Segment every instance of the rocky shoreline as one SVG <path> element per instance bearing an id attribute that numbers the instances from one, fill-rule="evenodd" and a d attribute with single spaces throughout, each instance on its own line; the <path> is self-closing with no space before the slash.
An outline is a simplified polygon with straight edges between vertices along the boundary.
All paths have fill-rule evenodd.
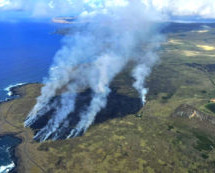
<path id="1" fill-rule="evenodd" d="M 22 139 L 19 137 L 17 137 L 17 134 L 7 133 L 3 134 L 0 134 L 0 138 L 7 137 L 11 137 L 17 140 L 17 144 L 11 147 L 10 147 L 9 151 L 11 160 L 13 162 L 9 163 L 11 164 L 9 165 L 14 164 L 14 167 L 8 172 L 11 173 L 17 173 L 17 167 L 20 161 L 19 160 L 19 155 L 17 151 L 17 147 L 22 143 Z"/>
<path id="2" fill-rule="evenodd" d="M 10 148 L 10 151 L 11 159 L 14 164 L 15 165 L 13 169 L 8 172 L 11 173 L 18 173 L 19 166 L 21 162 L 20 159 L 20 154 L 18 148 L 18 146 L 22 143 L 23 139 L 18 134 L 20 133 L 9 133 L 5 132 L 7 133 L 1 133 L 0 135 L 0 139 L 1 137 L 10 136 L 19 140 L 20 140 L 19 144 L 14 146 Z M 25 94 L 23 93 L 21 93 L 19 89 L 24 86 L 31 84 L 31 83 L 21 83 L 7 88 L 8 93 L 10 93 L 11 94 L 7 94 L 11 97 L 3 101 L 0 101 L 0 105 L 13 100 L 21 97 Z"/>

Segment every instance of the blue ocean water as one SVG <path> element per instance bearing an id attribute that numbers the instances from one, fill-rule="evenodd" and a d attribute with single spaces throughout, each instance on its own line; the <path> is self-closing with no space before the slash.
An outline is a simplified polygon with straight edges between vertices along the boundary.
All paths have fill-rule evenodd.
<path id="1" fill-rule="evenodd" d="M 4 22 L 0 22 L 0 100 L 3 100 L 7 97 L 4 89 L 10 85 L 13 85 L 18 83 L 41 82 L 44 76 L 47 76 L 49 67 L 56 52 L 60 47 L 60 41 L 62 36 L 53 33 L 56 29 L 60 27 L 59 24 L 48 23 L 28 22 L 11 23 Z"/>
<path id="2" fill-rule="evenodd" d="M 62 36 L 55 34 L 53 34 L 60 26 L 56 24 L 48 23 L 28 22 L 10 23 L 0 22 L 0 101 L 2 101 L 9 97 L 7 95 L 9 90 L 5 91 L 4 89 L 11 85 L 14 85 L 18 83 L 24 83 L 41 82 L 43 78 L 48 75 L 48 69 L 52 62 L 54 56 L 56 52 L 61 46 L 60 41 Z M 15 146 L 19 143 L 19 139 L 11 136 L 5 136 L 0 138 L 0 173 L 5 173 L 9 171 L 15 167 L 14 162 L 10 152 L 10 148 Z"/>

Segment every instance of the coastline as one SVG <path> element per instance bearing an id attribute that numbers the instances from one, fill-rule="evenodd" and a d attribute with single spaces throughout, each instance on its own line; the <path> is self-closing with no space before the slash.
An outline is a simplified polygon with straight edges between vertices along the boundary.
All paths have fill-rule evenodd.
<path id="1" fill-rule="evenodd" d="M 18 148 L 20 144 L 21 145 L 22 144 L 24 140 L 23 137 L 17 135 L 19 134 L 16 134 L 15 136 L 16 137 L 20 140 L 20 141 L 19 145 L 18 145 L 15 147 L 13 153 L 14 151 L 13 155 L 14 153 L 14 159 L 13 157 L 15 165 L 15 166 L 13 170 L 10 170 L 12 171 L 8 173 L 19 173 L 19 171 L 21 167 L 22 164 L 21 155 L 19 148 Z"/>
<path id="2" fill-rule="evenodd" d="M 11 133 L 5 132 L 0 132 L 0 137 L 10 136 L 19 140 L 19 143 L 16 145 L 10 148 L 10 151 L 9 151 L 12 163 L 10 163 L 15 165 L 13 165 L 14 167 L 7 173 L 18 173 L 20 168 L 22 164 L 21 158 L 21 154 L 19 148 L 18 148 L 20 144 L 22 144 L 24 140 L 22 136 L 22 135 L 19 134 L 23 132 L 19 132 Z M 9 87 L 3 89 L 9 93 L 7 95 L 11 98 L 6 98 L 5 100 L 1 101 L 0 100 L 0 105 L 14 100 L 22 97 L 25 96 L 25 93 L 21 92 L 19 89 L 25 86 L 32 84 L 40 84 L 38 83 L 18 83 L 18 84 L 7 86 Z"/>
<path id="3" fill-rule="evenodd" d="M 7 136 L 10 137 L 14 138 L 18 140 L 18 143 L 15 145 L 9 148 L 10 157 L 12 162 L 8 165 L 3 166 L 7 168 L 4 170 L 11 169 L 8 173 L 18 173 L 17 170 L 19 162 L 19 154 L 17 152 L 17 147 L 22 143 L 23 139 L 17 136 L 19 134 L 17 133 L 2 133 L 1 135 L 0 133 L 0 138 L 7 137 Z"/>
<path id="4" fill-rule="evenodd" d="M 10 97 L 14 95 L 13 90 L 15 88 L 20 87 L 28 83 L 23 82 L 25 83 L 19 83 L 12 85 L 7 86 L 9 87 L 4 88 L 4 91 L 6 91 L 8 96 Z"/>
<path id="5" fill-rule="evenodd" d="M 17 92 L 17 88 L 19 88 L 23 86 L 29 84 L 27 83 L 18 83 L 16 84 L 7 86 L 7 87 L 3 89 L 6 93 L 7 91 L 7 96 L 9 96 L 9 98 L 5 98 L 4 100 L 0 100 L 0 104 L 10 101 L 14 99 L 16 99 L 16 97 L 20 97 L 20 96 Z"/>
<path id="6" fill-rule="evenodd" d="M 42 84 L 38 82 L 33 83 L 29 83 L 25 82 L 27 83 L 18 83 L 14 85 L 10 85 L 2 90 L 9 92 L 6 94 L 10 97 L 3 100 L 0 100 L 0 105 L 2 104 L 13 100 L 24 96 L 25 94 L 20 92 L 19 89 L 20 88 L 21 88 L 28 85 L 35 84 Z"/>

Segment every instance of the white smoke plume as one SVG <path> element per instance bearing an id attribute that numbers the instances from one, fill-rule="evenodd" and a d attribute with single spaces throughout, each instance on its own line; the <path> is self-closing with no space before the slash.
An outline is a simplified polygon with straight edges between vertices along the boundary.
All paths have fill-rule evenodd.
<path id="1" fill-rule="evenodd" d="M 50 69 L 49 78 L 44 81 L 45 85 L 42 89 L 41 94 L 25 122 L 25 126 L 31 126 L 40 118 L 53 108 L 56 109 L 46 126 L 36 133 L 35 139 L 42 141 L 49 139 L 59 139 L 61 134 L 60 127 L 66 122 L 69 115 L 75 110 L 76 95 L 80 92 L 90 88 L 92 92 L 92 98 L 89 106 L 80 112 L 80 120 L 75 127 L 69 132 L 68 137 L 75 137 L 86 131 L 94 121 L 96 116 L 106 105 L 107 101 L 107 97 L 111 91 L 109 87 L 111 82 L 123 69 L 129 62 L 136 64 L 132 75 L 135 79 L 134 87 L 137 89 L 144 104 L 147 91 L 144 87 L 145 79 L 150 73 L 150 70 L 157 60 L 157 56 L 153 53 L 158 47 L 161 38 L 158 32 L 158 27 L 156 22 L 161 19 L 162 15 L 150 8 L 144 5 L 140 0 L 130 2 L 125 1 L 119 5 L 109 3 L 101 8 L 97 8 L 90 12 L 81 13 L 77 20 L 91 21 L 79 27 L 84 28 L 65 37 L 62 49 L 58 51 L 54 59 L 54 63 Z M 60 100 L 60 104 L 50 104 L 51 100 L 59 94 L 61 92 Z M 109 1 L 113 3 L 115 1 Z"/>
<path id="2" fill-rule="evenodd" d="M 76 93 L 72 93 L 71 91 L 62 95 L 61 102 L 60 104 L 63 105 L 59 108 L 58 108 L 56 112 L 50 120 L 46 126 L 46 127 L 41 130 L 36 134 L 35 138 L 40 138 L 41 141 L 43 141 L 49 138 L 51 134 L 57 131 L 59 127 L 61 122 L 65 121 L 67 117 L 70 112 L 74 111 L 75 107 L 75 105 Z"/>

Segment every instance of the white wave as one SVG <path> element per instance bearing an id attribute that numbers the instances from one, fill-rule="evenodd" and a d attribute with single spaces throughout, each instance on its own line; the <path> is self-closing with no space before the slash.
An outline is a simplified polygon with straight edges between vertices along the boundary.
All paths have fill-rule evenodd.
<path id="1" fill-rule="evenodd" d="M 6 91 L 8 96 L 12 96 L 13 94 L 13 92 L 11 90 L 12 88 L 24 85 L 27 83 L 16 83 L 18 84 L 14 84 L 10 85 L 3 90 Z"/>
<path id="2" fill-rule="evenodd" d="M 15 166 L 15 164 L 13 162 L 8 165 L 2 166 L 0 166 L 0 173 L 7 173 L 12 170 Z"/>

